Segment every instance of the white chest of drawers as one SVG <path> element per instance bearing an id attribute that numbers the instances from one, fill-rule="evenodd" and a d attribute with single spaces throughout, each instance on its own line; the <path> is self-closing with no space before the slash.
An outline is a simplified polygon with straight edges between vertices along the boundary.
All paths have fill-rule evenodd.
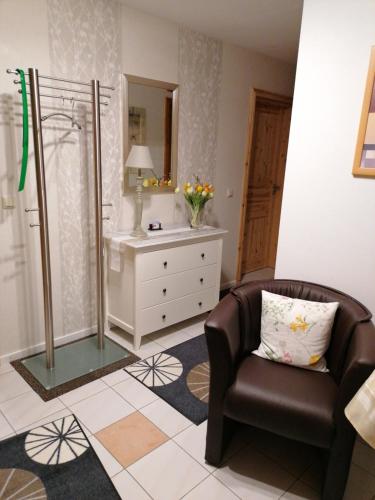
<path id="1" fill-rule="evenodd" d="M 206 226 L 198 231 L 188 228 L 177 228 L 151 234 L 149 238 L 142 240 L 135 239 L 124 233 L 116 233 L 106 238 L 108 259 L 108 268 L 107 272 L 108 290 L 107 309 L 109 322 L 120 327 L 134 336 L 134 348 L 138 350 L 143 336 L 212 309 L 219 301 L 222 248 L 223 236 L 227 231 Z M 116 259 L 117 265 L 113 266 Z"/>

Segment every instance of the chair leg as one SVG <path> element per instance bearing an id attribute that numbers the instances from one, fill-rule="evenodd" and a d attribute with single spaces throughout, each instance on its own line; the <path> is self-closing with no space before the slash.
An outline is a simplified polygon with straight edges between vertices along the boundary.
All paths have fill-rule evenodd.
<path id="1" fill-rule="evenodd" d="M 322 495 L 322 500 L 341 500 L 344 495 L 349 472 L 350 468 L 353 449 L 355 438 L 355 433 L 350 429 L 346 429 L 346 432 L 337 436 L 329 453 L 328 461 Z"/>
<path id="2" fill-rule="evenodd" d="M 222 415 L 209 415 L 208 419 L 206 441 L 206 447 L 205 458 L 208 463 L 215 466 L 220 466 L 224 452 L 233 432 L 233 422 L 227 417 L 221 414 Z"/>

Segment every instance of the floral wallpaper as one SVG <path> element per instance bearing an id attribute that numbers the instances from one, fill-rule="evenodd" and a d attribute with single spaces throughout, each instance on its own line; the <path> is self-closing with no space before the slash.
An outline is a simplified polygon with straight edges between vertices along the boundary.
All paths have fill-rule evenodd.
<path id="1" fill-rule="evenodd" d="M 181 26 L 179 33 L 179 72 L 180 94 L 179 130 L 178 153 L 179 157 L 178 176 L 179 184 L 189 179 L 195 174 L 200 176 L 208 182 L 214 182 L 216 161 L 218 117 L 219 113 L 218 108 L 222 68 L 222 42 Z"/>
<path id="2" fill-rule="evenodd" d="M 120 30 L 120 5 L 114 1 L 100 0 L 48 0 L 48 15 L 51 73 L 56 76 L 88 82 L 95 78 L 104 84 L 116 86 L 109 106 L 104 108 L 101 125 L 102 139 L 103 201 L 113 203 L 113 208 L 104 208 L 104 215 L 111 215 L 111 221 L 103 223 L 106 230 L 116 226 L 120 211 L 121 192 L 120 173 L 121 166 L 119 114 L 120 85 L 119 76 L 121 57 Z M 95 282 L 94 205 L 92 183 L 93 175 L 91 105 L 76 104 L 73 110 L 76 120 L 83 126 L 81 131 L 72 131 L 69 123 L 65 125 L 60 122 L 55 131 L 55 150 L 50 153 L 54 155 L 57 172 L 58 221 L 61 252 L 62 300 L 64 333 L 70 333 L 95 325 Z M 57 101 L 59 107 L 69 114 L 72 110 L 70 102 Z M 70 132 L 68 140 L 64 139 L 61 127 Z M 55 84 L 62 87 L 70 87 L 67 83 Z"/>
<path id="3" fill-rule="evenodd" d="M 57 176 L 57 190 L 58 220 L 49 222 L 58 224 L 61 254 L 61 303 L 63 323 L 63 334 L 79 331 L 95 324 L 96 318 L 94 219 L 91 106 L 76 103 L 73 109 L 69 101 L 55 101 L 54 106 L 69 114 L 74 113 L 75 119 L 82 125 L 82 131 L 72 130 L 70 122 L 50 121 L 45 138 L 46 154 L 52 156 Z M 47 0 L 51 70 L 52 75 L 87 82 L 96 77 L 103 83 L 115 86 L 108 108 L 103 108 L 102 124 L 103 202 L 112 202 L 113 208 L 104 208 L 104 215 L 109 215 L 112 219 L 104 224 L 105 231 L 118 227 L 121 214 L 121 148 L 120 107 L 121 39 L 120 14 L 121 5 L 112 0 Z M 218 105 L 222 67 L 222 43 L 181 26 L 179 33 L 179 53 L 178 66 L 180 89 L 179 134 L 178 144 L 179 184 L 196 173 L 209 182 L 214 182 L 218 117 Z M 180 202 L 175 213 L 175 222 L 185 222 L 184 205 Z M 69 88 L 69 83 L 55 83 L 59 86 Z"/>

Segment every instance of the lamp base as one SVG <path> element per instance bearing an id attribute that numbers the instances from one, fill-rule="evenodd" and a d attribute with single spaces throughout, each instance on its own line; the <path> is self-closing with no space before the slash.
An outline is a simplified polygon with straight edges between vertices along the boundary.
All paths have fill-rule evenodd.
<path id="1" fill-rule="evenodd" d="M 145 239 L 143 238 L 148 238 L 148 234 L 145 232 L 141 226 L 138 226 L 129 234 L 133 237 L 140 238 Z"/>

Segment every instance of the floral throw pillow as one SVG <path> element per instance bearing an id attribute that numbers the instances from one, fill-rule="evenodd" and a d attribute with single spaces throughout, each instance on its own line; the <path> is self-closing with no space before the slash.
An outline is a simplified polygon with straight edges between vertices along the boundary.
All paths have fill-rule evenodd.
<path id="1" fill-rule="evenodd" d="M 262 290 L 261 342 L 257 350 L 253 351 L 254 354 L 263 358 L 304 368 L 324 372 L 328 372 L 324 355 L 329 346 L 332 327 L 336 311 L 339 306 L 339 302 L 323 303 L 290 298 Z"/>

